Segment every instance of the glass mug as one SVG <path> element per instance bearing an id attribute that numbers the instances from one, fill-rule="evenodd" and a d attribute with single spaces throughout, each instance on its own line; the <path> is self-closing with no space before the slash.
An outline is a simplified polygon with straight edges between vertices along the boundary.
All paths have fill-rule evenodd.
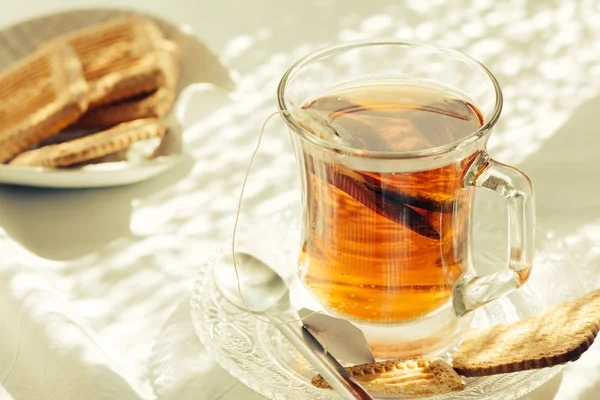
<path id="1" fill-rule="evenodd" d="M 534 235 L 534 195 L 530 180 L 517 169 L 491 160 L 486 151 L 486 144 L 502 109 L 502 95 L 498 82 L 483 65 L 463 53 L 426 44 L 396 41 L 369 41 L 338 45 L 315 52 L 297 62 L 283 76 L 278 89 L 278 106 L 289 128 L 301 175 L 303 208 L 302 247 L 299 263 L 299 275 L 306 289 L 328 313 L 349 319 L 362 329 L 376 357 L 410 357 L 434 353 L 451 346 L 468 326 L 471 311 L 521 286 L 527 281 L 532 263 Z M 404 149 L 394 141 L 374 149 L 324 139 L 292 116 L 294 107 L 308 108 L 314 100 L 340 89 L 382 83 L 439 88 L 467 101 L 479 117 L 479 124 L 463 137 L 427 147 Z M 474 191 L 478 187 L 490 189 L 506 198 L 509 214 L 509 262 L 502 271 L 488 276 L 476 276 L 471 254 L 471 226 Z M 386 130 L 397 129 L 398 120 L 383 119 Z M 394 94 L 380 85 L 377 93 L 389 96 Z M 439 120 L 441 131 L 445 120 Z"/>

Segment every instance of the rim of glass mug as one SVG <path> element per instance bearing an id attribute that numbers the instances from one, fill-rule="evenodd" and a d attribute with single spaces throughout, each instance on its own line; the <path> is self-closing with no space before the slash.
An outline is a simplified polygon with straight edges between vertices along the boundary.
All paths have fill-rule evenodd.
<path id="1" fill-rule="evenodd" d="M 425 42 L 385 39 L 379 40 L 366 40 L 342 43 L 326 47 L 311 53 L 294 63 L 286 72 L 280 81 L 277 91 L 277 104 L 287 125 L 303 139 L 315 145 L 350 156 L 380 159 L 405 159 L 427 157 L 451 152 L 460 146 L 475 142 L 484 137 L 494 126 L 502 112 L 503 98 L 501 88 L 494 75 L 482 64 L 472 57 L 458 50 L 448 48 Z M 410 151 L 374 151 L 357 149 L 323 139 L 306 130 L 291 117 L 285 95 L 288 85 L 302 68 L 333 55 L 354 49 L 373 46 L 391 46 L 417 47 L 430 50 L 441 54 L 445 54 L 476 68 L 488 78 L 494 89 L 495 99 L 493 109 L 484 115 L 484 123 L 479 129 L 459 140 L 440 146 L 422 150 Z"/>

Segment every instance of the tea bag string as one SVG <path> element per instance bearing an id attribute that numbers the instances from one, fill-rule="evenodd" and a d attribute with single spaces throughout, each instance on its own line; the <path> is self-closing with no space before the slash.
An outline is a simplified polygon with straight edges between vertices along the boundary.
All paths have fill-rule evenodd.
<path id="1" fill-rule="evenodd" d="M 292 116 L 292 113 L 288 111 L 278 111 L 269 115 L 264 122 L 261 128 L 256 145 L 249 162 L 242 185 L 238 201 L 238 205 L 233 230 L 232 245 L 231 249 L 232 253 L 232 257 L 235 274 L 237 281 L 237 289 L 244 306 L 245 310 L 255 318 L 262 322 L 270 324 L 274 326 L 282 325 L 292 323 L 301 322 L 305 319 L 319 312 L 315 311 L 301 318 L 297 318 L 287 321 L 274 322 L 268 318 L 264 319 L 259 316 L 262 314 L 250 310 L 242 292 L 240 278 L 237 266 L 235 246 L 235 242 L 242 204 L 244 192 L 253 162 L 256 157 L 260 147 L 265 129 L 269 121 L 276 115 L 282 115 L 286 114 Z"/>

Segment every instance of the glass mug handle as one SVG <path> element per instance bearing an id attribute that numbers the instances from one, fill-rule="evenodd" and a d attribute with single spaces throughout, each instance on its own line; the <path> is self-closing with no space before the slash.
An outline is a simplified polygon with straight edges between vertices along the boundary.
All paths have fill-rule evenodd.
<path id="1" fill-rule="evenodd" d="M 453 292 L 453 306 L 457 316 L 462 316 L 522 286 L 529 279 L 533 257 L 535 221 L 534 193 L 532 184 L 528 177 L 518 169 L 492 160 L 485 155 L 479 161 L 474 163 L 471 168 L 474 173 L 467 174 L 466 187 L 479 187 L 493 190 L 505 199 L 508 207 L 509 233 L 508 243 L 509 249 L 509 264 L 502 271 L 486 276 L 476 276 L 470 271 L 463 274 L 455 286 Z"/>

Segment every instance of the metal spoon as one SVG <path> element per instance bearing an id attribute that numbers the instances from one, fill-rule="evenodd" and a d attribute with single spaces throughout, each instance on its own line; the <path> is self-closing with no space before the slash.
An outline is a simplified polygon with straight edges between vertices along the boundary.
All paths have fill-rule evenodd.
<path id="1" fill-rule="evenodd" d="M 230 268 L 216 268 L 213 273 L 217 287 L 226 299 L 235 306 L 244 310 L 248 309 L 265 317 L 274 323 L 276 327 L 307 360 L 337 393 L 345 399 L 354 400 L 373 400 L 372 396 L 356 382 L 353 378 L 333 356 L 325 350 L 312 334 L 300 322 L 287 323 L 278 315 L 290 310 L 289 290 L 283 279 L 271 268 L 263 262 L 250 254 L 240 252 L 235 254 L 243 298 L 240 297 L 237 281 Z"/>

